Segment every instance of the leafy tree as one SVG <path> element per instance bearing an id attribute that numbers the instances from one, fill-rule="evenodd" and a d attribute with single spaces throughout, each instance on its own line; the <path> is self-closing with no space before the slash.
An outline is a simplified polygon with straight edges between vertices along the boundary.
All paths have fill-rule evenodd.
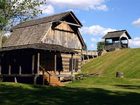
<path id="1" fill-rule="evenodd" d="M 97 48 L 98 52 L 101 51 L 103 51 L 105 44 L 104 42 L 98 42 L 97 44 Z"/>
<path id="2" fill-rule="evenodd" d="M 39 14 L 43 12 L 39 9 L 39 6 L 44 4 L 46 0 L 0 0 L 0 37 L 2 37 L 2 31 L 10 29 L 13 25 L 15 25 L 20 22 L 27 21 L 25 20 L 31 19 L 35 17 Z"/>

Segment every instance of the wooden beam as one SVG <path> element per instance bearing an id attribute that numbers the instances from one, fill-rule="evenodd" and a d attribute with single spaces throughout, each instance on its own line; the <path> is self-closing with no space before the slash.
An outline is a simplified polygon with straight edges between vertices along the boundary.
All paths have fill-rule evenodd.
<path id="1" fill-rule="evenodd" d="M 54 70 L 56 74 L 57 68 L 57 55 L 55 53 L 54 58 Z"/>
<path id="2" fill-rule="evenodd" d="M 82 27 L 80 25 L 68 22 L 65 21 L 65 22 L 65 23 L 73 26 L 80 27 Z M 63 23 L 64 21 L 59 21 L 59 22 Z"/>
<path id="3" fill-rule="evenodd" d="M 17 83 L 17 79 L 18 78 L 14 77 L 14 82 Z"/>
<path id="4" fill-rule="evenodd" d="M 2 66 L 0 64 L 0 76 L 2 71 Z"/>
<path id="5" fill-rule="evenodd" d="M 38 78 L 37 74 L 34 78 L 34 85 L 36 85 L 37 81 L 37 76 Z"/>
<path id="6" fill-rule="evenodd" d="M 35 55 L 32 55 L 32 74 L 34 74 L 35 62 Z"/>
<path id="7" fill-rule="evenodd" d="M 22 73 L 22 68 L 20 64 L 19 69 L 19 75 L 23 74 Z"/>
<path id="8" fill-rule="evenodd" d="M 32 77 L 36 75 L 28 74 L 20 74 L 22 75 L 16 74 L 10 74 L 12 75 L 6 74 L 1 74 L 2 76 L 9 77 L 16 77 L 14 76 L 19 77 Z"/>
<path id="9" fill-rule="evenodd" d="M 73 53 L 71 56 L 71 75 L 73 78 Z"/>
<path id="10" fill-rule="evenodd" d="M 9 65 L 8 74 L 11 75 L 11 65 Z"/>
<path id="11" fill-rule="evenodd" d="M 39 74 L 40 64 L 40 53 L 37 53 L 37 74 Z"/>

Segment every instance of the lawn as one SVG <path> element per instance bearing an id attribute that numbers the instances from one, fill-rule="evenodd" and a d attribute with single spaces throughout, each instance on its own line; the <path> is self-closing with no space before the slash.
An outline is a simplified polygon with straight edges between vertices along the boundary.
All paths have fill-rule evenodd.
<path id="1" fill-rule="evenodd" d="M 55 87 L 31 85 L 15 83 L 0 83 L 0 105 L 140 105 L 140 100 L 139 102 L 140 96 L 140 80 L 138 79 L 119 79 L 113 78 L 107 79 L 109 78 L 99 77 L 95 78 L 91 77 L 93 78 L 87 78 L 83 80 L 73 82 L 68 84 L 64 87 Z"/>

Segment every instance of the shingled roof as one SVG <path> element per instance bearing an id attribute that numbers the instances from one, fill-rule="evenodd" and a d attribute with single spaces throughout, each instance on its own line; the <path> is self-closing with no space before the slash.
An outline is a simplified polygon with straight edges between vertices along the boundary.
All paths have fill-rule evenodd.
<path id="1" fill-rule="evenodd" d="M 59 45 L 48 44 L 42 43 L 34 43 L 36 44 L 32 44 L 24 45 L 16 46 L 4 47 L 0 49 L 0 52 L 11 51 L 15 50 L 28 49 L 42 50 L 47 51 L 63 52 L 66 53 L 77 53 L 77 52 L 69 48 L 64 47 Z"/>
<path id="2" fill-rule="evenodd" d="M 75 21 L 75 23 L 79 25 L 80 26 L 82 26 L 81 22 L 79 21 L 72 11 L 68 11 L 68 12 L 61 13 L 50 16 L 49 16 L 42 18 L 28 21 L 21 23 L 14 27 L 13 29 L 21 28 L 34 25 L 46 23 L 51 22 L 56 22 L 62 20 L 69 15 L 72 15 L 70 16 L 74 17 Z"/>
<path id="3" fill-rule="evenodd" d="M 127 31 L 125 30 L 120 30 L 116 31 L 108 32 L 103 38 L 103 39 L 108 38 L 116 38 L 120 37 L 123 33 L 127 33 L 126 34 L 130 40 L 131 38 L 131 37 Z"/>

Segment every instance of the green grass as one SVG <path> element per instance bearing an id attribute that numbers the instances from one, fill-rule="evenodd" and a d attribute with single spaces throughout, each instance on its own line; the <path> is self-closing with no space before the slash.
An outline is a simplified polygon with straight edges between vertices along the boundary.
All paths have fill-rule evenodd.
<path id="1" fill-rule="evenodd" d="M 103 56 L 93 60 L 82 67 L 82 71 L 85 73 L 101 73 L 100 77 L 94 77 L 86 78 L 82 80 L 75 81 L 66 85 L 65 87 L 56 87 L 32 85 L 15 83 L 0 83 L 0 105 L 140 105 L 140 63 L 140 49 L 127 49 L 125 50 L 124 50 L 113 52 L 106 54 Z M 124 78 L 115 78 L 115 73 L 116 71 L 120 71 L 124 72 Z"/>
<path id="2" fill-rule="evenodd" d="M 105 84 L 106 81 L 110 81 L 111 80 L 106 80 L 102 82 L 97 78 L 87 78 L 87 79 L 79 81 L 74 82 L 69 84 L 65 87 L 57 87 L 41 86 L 37 86 L 24 84 L 8 83 L 0 83 L 0 105 L 140 105 L 139 98 L 140 100 L 140 86 L 137 82 L 137 84 L 130 83 L 126 80 L 120 80 L 118 81 L 122 81 L 127 84 L 122 85 L 116 80 L 118 82 L 117 84 L 113 83 L 114 84 L 110 83 Z"/>
<path id="3" fill-rule="evenodd" d="M 140 78 L 140 48 L 136 48 L 138 49 L 126 49 L 118 51 L 108 53 L 102 56 L 95 59 L 94 59 L 88 63 L 86 64 L 82 67 L 82 71 L 85 73 L 98 73 L 102 75 L 103 76 L 114 77 L 117 70 L 118 71 L 123 72 L 125 77 L 128 78 Z"/>

